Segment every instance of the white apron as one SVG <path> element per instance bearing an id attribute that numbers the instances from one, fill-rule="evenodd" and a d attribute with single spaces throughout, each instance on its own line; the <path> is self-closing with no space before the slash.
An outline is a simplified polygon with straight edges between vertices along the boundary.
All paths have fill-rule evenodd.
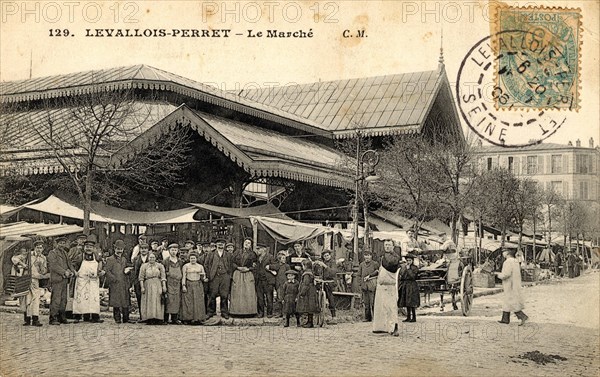
<path id="1" fill-rule="evenodd" d="M 394 273 L 389 272 L 384 268 L 380 266 L 377 281 L 377 287 L 375 293 L 373 320 L 373 332 L 392 332 L 395 326 L 398 322 L 398 308 L 397 304 L 398 300 L 398 273 L 399 269 Z"/>
<path id="2" fill-rule="evenodd" d="M 83 260 L 83 261 L 77 275 L 75 286 L 75 290 L 73 302 L 73 313 L 75 314 L 100 313 L 100 302 L 99 279 L 97 274 L 98 264 L 97 260 Z"/>

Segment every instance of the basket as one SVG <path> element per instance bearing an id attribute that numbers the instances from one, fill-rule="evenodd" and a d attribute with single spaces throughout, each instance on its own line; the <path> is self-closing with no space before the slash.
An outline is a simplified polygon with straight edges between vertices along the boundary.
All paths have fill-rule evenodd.
<path id="1" fill-rule="evenodd" d="M 474 272 L 472 276 L 473 276 L 473 285 L 474 287 L 483 288 L 491 288 L 495 287 L 495 276 L 492 274 L 487 273 L 483 272 Z"/>
<path id="2" fill-rule="evenodd" d="M 376 291 L 377 285 L 377 278 L 375 277 L 368 279 L 365 284 L 366 288 L 366 290 L 372 292 Z"/>

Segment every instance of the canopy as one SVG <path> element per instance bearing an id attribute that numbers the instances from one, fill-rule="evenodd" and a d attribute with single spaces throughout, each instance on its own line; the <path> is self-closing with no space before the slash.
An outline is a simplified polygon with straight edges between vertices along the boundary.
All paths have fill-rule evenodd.
<path id="1" fill-rule="evenodd" d="M 490 239 L 483 239 L 481 242 L 481 247 L 486 250 L 493 251 L 499 250 L 501 246 L 501 242 L 496 240 Z M 514 243 L 508 242 L 505 241 L 505 248 L 515 249 L 518 248 L 518 245 Z"/>
<path id="2" fill-rule="evenodd" d="M 98 202 L 92 202 L 90 217 L 90 221 L 94 221 L 108 223 L 131 224 L 169 224 L 188 223 L 199 222 L 193 218 L 198 208 L 192 207 L 169 211 L 147 212 L 127 210 L 111 206 Z M 23 206 L 28 209 L 81 220 L 83 219 L 83 209 L 78 205 L 72 204 L 52 194 L 46 199 L 38 203 Z"/>
<path id="3" fill-rule="evenodd" d="M 274 239 L 281 244 L 287 244 L 298 241 L 302 241 L 314 238 L 328 233 L 341 234 L 347 241 L 353 238 L 352 230 L 346 230 L 315 224 L 304 223 L 289 219 L 273 218 L 257 216 L 250 216 L 250 220 L 252 224 L 261 225 L 264 230 Z M 364 237 L 364 232 L 359 229 L 359 237 Z"/>
<path id="4" fill-rule="evenodd" d="M 19 240 L 18 238 L 25 235 L 33 235 L 45 237 L 52 237 L 82 232 L 83 228 L 76 225 L 53 224 L 37 223 L 29 223 L 23 221 L 15 223 L 0 224 L 0 237 L 9 240 Z"/>
<path id="5" fill-rule="evenodd" d="M 209 212 L 226 216 L 233 221 L 242 221 L 246 223 L 253 216 L 257 216 L 282 219 L 287 220 L 293 220 L 287 216 L 271 203 L 257 206 L 240 208 L 223 207 L 205 204 L 190 203 L 196 207 Z"/>

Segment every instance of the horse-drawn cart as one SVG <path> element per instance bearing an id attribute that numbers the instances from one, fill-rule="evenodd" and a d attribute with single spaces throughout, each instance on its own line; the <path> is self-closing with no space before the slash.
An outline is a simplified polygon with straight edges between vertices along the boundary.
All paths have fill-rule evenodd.
<path id="1" fill-rule="evenodd" d="M 427 266 L 420 268 L 417 280 L 421 292 L 429 295 L 432 293 L 440 293 L 440 307 L 443 312 L 444 308 L 444 302 L 443 296 L 446 291 L 451 294 L 453 309 L 458 311 L 456 296 L 458 293 L 461 304 L 462 315 L 468 316 L 472 306 L 474 288 L 473 290 L 472 268 L 469 262 L 468 258 L 456 258 L 440 259 Z M 423 263 L 437 255 L 442 256 L 445 251 L 435 250 L 428 250 L 420 253 L 420 258 Z"/>

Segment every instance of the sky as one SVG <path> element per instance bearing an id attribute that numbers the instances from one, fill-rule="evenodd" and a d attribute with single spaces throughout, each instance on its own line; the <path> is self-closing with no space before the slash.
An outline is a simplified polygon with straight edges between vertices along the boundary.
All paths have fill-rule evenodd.
<path id="1" fill-rule="evenodd" d="M 485 1 L 303 1 L 256 2 L 215 1 L 0 1 L 0 80 L 9 81 L 74 72 L 140 64 L 145 64 L 228 90 L 384 75 L 437 69 L 442 44 L 446 71 L 453 90 L 461 62 L 471 48 L 491 33 L 493 21 L 489 14 L 490 4 Z M 599 1 L 506 1 L 511 6 L 545 6 L 580 8 L 582 16 L 579 111 L 564 110 L 554 115 L 566 118 L 561 127 L 544 142 L 565 143 L 579 139 L 587 146 L 591 136 L 597 146 L 600 139 Z M 150 37 L 97 37 L 96 33 L 108 34 L 110 29 L 146 32 Z M 266 38 L 268 29 L 313 36 L 304 38 Z M 222 37 L 183 37 L 194 30 Z M 166 37 L 154 36 L 154 29 L 178 34 Z M 357 30 L 364 30 L 365 37 L 357 37 Z M 469 128 L 461 118 L 465 131 Z M 226 39 L 223 30 L 230 30 Z M 525 131 L 522 139 L 530 137 Z"/>

